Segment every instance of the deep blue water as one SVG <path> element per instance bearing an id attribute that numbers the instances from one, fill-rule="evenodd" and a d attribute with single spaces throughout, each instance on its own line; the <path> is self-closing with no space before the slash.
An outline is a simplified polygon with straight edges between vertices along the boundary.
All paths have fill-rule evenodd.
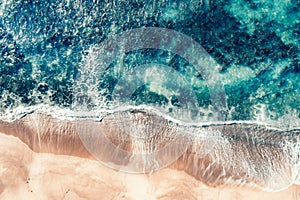
<path id="1" fill-rule="evenodd" d="M 0 6 L 0 110 L 3 118 L 20 106 L 24 108 L 37 105 L 57 106 L 61 108 L 70 108 L 74 100 L 74 86 L 77 82 L 80 70 L 91 53 L 89 49 L 124 31 L 145 27 L 157 27 L 170 29 L 186 35 L 199 43 L 218 64 L 218 74 L 221 78 L 226 94 L 226 120 L 262 120 L 266 118 L 274 120 L 283 119 L 299 123 L 300 114 L 300 5 L 298 0 L 283 1 L 278 0 L 272 1 L 249 0 L 211 1 L 164 0 L 142 1 L 103 1 L 65 0 L 61 1 L 17 0 L 1 0 Z M 169 73 L 173 81 L 173 86 L 160 85 L 155 78 L 139 86 L 129 98 L 133 105 L 147 104 L 152 105 L 170 105 L 169 110 L 180 108 L 179 96 L 176 96 L 176 86 L 193 91 L 200 117 L 212 115 L 209 105 L 213 104 L 205 78 L 185 59 L 169 51 L 158 49 L 139 49 L 125 54 L 121 60 L 116 59 L 104 72 L 93 78 L 100 95 L 96 95 L 100 100 L 93 103 L 95 107 L 111 101 L 114 91 L 128 81 L 117 74 L 119 69 L 137 70 L 140 65 L 155 63 L 171 67 L 171 72 L 165 71 L 157 74 Z M 177 82 L 182 76 L 189 84 L 185 85 Z M 153 89 L 155 82 L 158 89 Z M 171 90 L 172 96 L 167 92 Z M 168 88 L 165 92 L 164 87 Z"/>

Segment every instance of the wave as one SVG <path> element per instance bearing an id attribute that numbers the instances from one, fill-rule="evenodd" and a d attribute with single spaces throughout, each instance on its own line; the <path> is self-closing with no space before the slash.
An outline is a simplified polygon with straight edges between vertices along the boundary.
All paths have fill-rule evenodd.
<path id="1" fill-rule="evenodd" d="M 300 118 L 298 117 L 298 113 L 294 110 L 289 110 L 285 115 L 278 119 L 274 120 L 268 115 L 268 111 L 263 109 L 260 107 L 256 107 L 256 111 L 254 116 L 252 120 L 228 120 L 219 121 L 212 119 L 207 118 L 204 115 L 204 118 L 200 119 L 198 123 L 192 122 L 186 122 L 169 115 L 165 113 L 161 110 L 151 106 L 147 105 L 132 106 L 130 105 L 120 106 L 109 109 L 100 108 L 88 111 L 74 109 L 67 107 L 56 106 L 45 104 L 39 104 L 32 106 L 19 106 L 13 109 L 7 109 L 1 112 L 0 113 L 0 120 L 8 122 L 13 122 L 33 113 L 38 114 L 48 115 L 54 118 L 62 120 L 71 120 L 69 121 L 84 119 L 88 119 L 96 121 L 100 121 L 106 115 L 124 111 L 137 110 L 143 110 L 152 112 L 158 115 L 175 123 L 179 124 L 183 126 L 200 126 L 217 125 L 240 124 L 251 124 L 262 125 L 272 129 L 288 131 L 291 130 L 300 129 Z M 203 110 L 201 111 L 208 113 L 212 110 Z"/>

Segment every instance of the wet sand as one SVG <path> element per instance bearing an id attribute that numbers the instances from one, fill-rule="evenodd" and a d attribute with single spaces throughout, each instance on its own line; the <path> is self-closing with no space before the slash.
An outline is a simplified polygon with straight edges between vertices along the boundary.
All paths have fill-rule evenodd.
<path id="1" fill-rule="evenodd" d="M 150 174 L 132 174 L 120 172 L 107 167 L 98 162 L 84 147 L 73 132 L 70 123 L 60 123 L 56 126 L 57 121 L 47 117 L 35 116 L 31 116 L 14 123 L 0 122 L 0 164 L 0 199 L 208 199 L 250 199 L 275 199 L 300 200 L 300 185 L 291 185 L 288 188 L 278 192 L 268 192 L 258 188 L 253 187 L 249 184 L 230 181 L 226 184 L 222 182 L 218 173 L 211 173 L 210 176 L 199 175 L 200 169 L 196 173 L 185 165 L 190 163 L 191 153 L 181 157 L 172 165 Z M 203 159 L 196 162 L 199 166 L 203 163 L 216 162 L 213 160 L 209 160 Z M 212 165 L 211 172 L 219 171 L 219 165 Z M 37 125 L 39 132 L 39 138 L 32 125 L 33 124 Z M 229 173 L 230 168 L 225 172 L 233 177 L 237 174 L 233 171 Z M 56 130 L 60 135 L 59 140 L 51 131 Z M 215 175 L 218 176 L 218 185 L 215 179 L 210 178 Z M 286 158 L 279 155 L 280 151 L 278 151 L 278 158 Z M 241 180 L 246 178 L 242 176 Z"/>

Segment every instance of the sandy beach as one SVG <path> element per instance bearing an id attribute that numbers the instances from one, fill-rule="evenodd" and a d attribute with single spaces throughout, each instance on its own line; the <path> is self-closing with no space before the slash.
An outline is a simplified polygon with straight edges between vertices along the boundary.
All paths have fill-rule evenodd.
<path id="1" fill-rule="evenodd" d="M 137 199 L 141 200 L 145 199 L 190 199 L 213 200 L 217 199 L 224 200 L 254 200 L 258 199 L 271 200 L 296 200 L 300 199 L 300 186 L 294 185 L 283 191 L 277 192 L 265 192 L 258 189 L 246 187 L 209 187 L 182 171 L 166 168 L 150 175 L 136 175 L 123 173 L 115 171 L 104 166 L 97 161 L 73 156 L 57 155 L 46 153 L 35 153 L 16 137 L 4 135 L 1 132 L 0 137 L 0 199 L 6 200 L 7 199 L 30 199 L 34 200 L 53 199 L 77 200 L 86 199 Z"/>
<path id="2" fill-rule="evenodd" d="M 58 120 L 48 116 L 36 115 L 29 115 L 24 118 L 14 122 L 0 122 L 0 199 L 115 199 L 195 199 L 214 200 L 235 199 L 296 200 L 300 200 L 300 185 L 292 184 L 275 192 L 268 192 L 269 188 L 288 182 L 287 175 L 298 180 L 297 170 L 298 161 L 287 159 L 286 151 L 282 151 L 276 147 L 276 143 L 262 147 L 255 151 L 250 149 L 249 145 L 244 146 L 241 142 L 236 143 L 232 142 L 224 156 L 224 143 L 216 143 L 212 151 L 204 157 L 197 157 L 193 152 L 201 151 L 202 146 L 196 140 L 185 154 L 172 164 L 152 173 L 142 174 L 132 174 L 115 170 L 102 164 L 87 150 L 78 136 L 71 122 Z M 135 145 L 128 146 L 124 141 L 129 139 L 120 135 L 116 129 L 112 129 L 110 120 L 104 120 L 100 123 L 112 140 L 121 147 L 130 151 L 140 151 Z M 233 148 L 238 148 L 242 158 L 236 157 L 234 161 L 235 170 L 228 166 L 230 152 L 239 152 Z M 245 165 L 254 166 L 258 174 L 246 174 Z M 279 160 L 271 161 L 264 157 L 260 158 L 259 153 L 268 154 L 272 159 L 274 152 Z M 160 141 L 165 141 L 162 137 L 154 142 L 146 145 L 155 145 Z M 244 160 L 253 162 L 254 158 L 257 163 L 240 164 Z M 277 141 L 273 134 L 264 131 L 264 135 L 272 134 L 273 141 Z M 104 159 L 110 158 L 105 153 Z M 131 138 L 131 143 L 134 144 L 134 138 Z M 269 167 L 268 171 L 260 170 Z M 273 176 L 270 170 L 275 170 Z M 256 135 L 260 132 L 256 128 Z M 224 133 L 228 129 L 223 129 Z"/>

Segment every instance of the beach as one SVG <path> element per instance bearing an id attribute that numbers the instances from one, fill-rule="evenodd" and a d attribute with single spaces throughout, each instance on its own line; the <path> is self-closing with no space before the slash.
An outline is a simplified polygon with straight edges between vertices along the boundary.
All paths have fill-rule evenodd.
<path id="1" fill-rule="evenodd" d="M 1 156 L 0 165 L 0 199 L 202 199 L 206 200 L 215 199 L 270 199 L 274 200 L 278 199 L 296 200 L 300 199 L 300 186 L 294 184 L 277 192 L 269 192 L 251 185 L 250 183 L 237 185 L 234 181 L 226 183 L 211 182 L 192 175 L 192 171 L 187 170 L 187 166 L 180 169 L 180 161 L 185 159 L 180 157 L 177 162 L 151 173 L 143 174 L 136 174 L 121 172 L 104 165 L 94 158 L 77 140 L 70 137 L 62 137 L 56 140 L 40 132 L 42 141 L 36 142 L 38 137 L 32 135 L 30 140 L 26 140 L 25 134 L 32 133 L 25 126 L 20 125 L 27 120 L 21 120 L 17 123 L 1 122 L 0 147 Z M 58 122 L 48 117 L 40 117 L 40 125 L 46 119 Z M 53 125 L 47 121 L 49 127 L 40 131 L 50 130 Z M 69 127 L 68 123 L 64 123 L 64 128 Z M 26 121 L 32 122 L 32 115 L 31 119 Z M 72 135 L 72 131 L 68 134 Z"/>

